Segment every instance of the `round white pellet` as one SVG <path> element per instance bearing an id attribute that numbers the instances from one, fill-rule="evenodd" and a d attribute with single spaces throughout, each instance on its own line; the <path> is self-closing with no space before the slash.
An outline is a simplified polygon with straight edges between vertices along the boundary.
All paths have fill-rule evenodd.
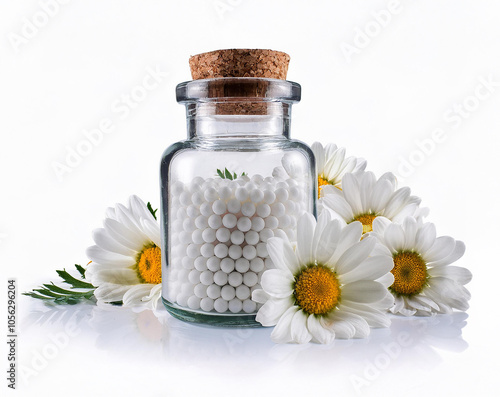
<path id="1" fill-rule="evenodd" d="M 176 220 L 172 222 L 172 229 L 173 231 L 178 233 L 182 231 L 183 231 L 183 221 L 179 219 L 176 219 Z"/>
<path id="2" fill-rule="evenodd" d="M 195 224 L 197 228 L 203 230 L 208 227 L 208 221 L 206 216 L 200 215 L 195 220 Z"/>
<path id="3" fill-rule="evenodd" d="M 250 245 L 254 245 L 258 243 L 259 241 L 259 234 L 255 231 L 252 230 L 245 233 L 245 242 Z"/>
<path id="4" fill-rule="evenodd" d="M 272 229 L 276 229 L 278 227 L 279 223 L 278 219 L 274 216 L 271 215 L 265 219 L 265 227 L 272 230 Z"/>
<path id="5" fill-rule="evenodd" d="M 226 211 L 226 205 L 224 201 L 219 199 L 219 200 L 214 201 L 213 206 L 212 204 L 212 209 L 214 213 L 214 214 L 221 215 L 225 213 Z"/>
<path id="6" fill-rule="evenodd" d="M 288 188 L 288 184 L 284 181 L 281 181 L 277 183 L 276 186 L 277 189 L 281 188 L 286 189 Z"/>
<path id="7" fill-rule="evenodd" d="M 292 187 L 293 186 L 297 186 L 298 184 L 299 183 L 295 180 L 290 178 L 285 181 L 286 182 L 288 186 Z"/>
<path id="8" fill-rule="evenodd" d="M 263 218 L 258 217 L 254 217 L 251 221 L 252 223 L 251 230 L 258 232 L 260 232 L 265 226 L 265 222 Z"/>
<path id="9" fill-rule="evenodd" d="M 196 186 L 197 186 L 201 187 L 202 185 L 205 181 L 205 179 L 199 176 L 196 177 L 192 179 L 194 180 L 191 181 L 191 185 Z"/>
<path id="10" fill-rule="evenodd" d="M 209 243 L 206 243 L 201 246 L 200 251 L 201 255 L 206 258 L 212 257 L 214 254 L 214 245 Z"/>
<path id="11" fill-rule="evenodd" d="M 271 209 L 269 205 L 264 203 L 262 203 L 258 205 L 256 209 L 257 215 L 262 218 L 265 218 L 269 216 L 271 212 Z"/>
<path id="12" fill-rule="evenodd" d="M 199 271 L 202 272 L 206 270 L 207 270 L 207 265 L 206 267 L 207 260 L 208 259 L 202 256 L 198 256 L 194 261 L 194 268 Z"/>
<path id="13" fill-rule="evenodd" d="M 231 233 L 231 240 L 232 244 L 237 245 L 239 245 L 243 243 L 244 241 L 244 233 L 239 230 L 236 230 Z"/>
<path id="14" fill-rule="evenodd" d="M 216 299 L 220 297 L 221 287 L 215 284 L 212 284 L 207 287 L 207 296 L 210 298 L 215 300 Z"/>
<path id="15" fill-rule="evenodd" d="M 208 219 L 208 226 L 209 226 L 213 229 L 217 229 L 221 227 L 222 225 L 222 220 L 220 216 L 215 214 L 212 214 Z"/>
<path id="16" fill-rule="evenodd" d="M 296 210 L 296 206 L 294 202 L 292 200 L 288 200 L 283 204 L 285 205 L 285 209 L 287 214 L 292 215 L 294 214 Z"/>
<path id="17" fill-rule="evenodd" d="M 203 244 L 204 242 L 203 238 L 202 237 L 202 230 L 198 229 L 195 229 L 191 235 L 191 237 L 192 241 L 196 244 Z"/>
<path id="18" fill-rule="evenodd" d="M 191 258 L 195 258 L 199 256 L 200 254 L 200 245 L 194 244 L 189 244 L 186 251 L 187 255 Z"/>
<path id="19" fill-rule="evenodd" d="M 251 227 L 251 220 L 247 217 L 244 216 L 244 217 L 239 218 L 237 222 L 237 226 L 240 231 L 245 232 L 249 231 Z"/>
<path id="20" fill-rule="evenodd" d="M 187 216 L 188 218 L 187 211 L 184 207 L 182 207 L 176 211 L 176 215 L 178 219 L 184 220 Z"/>
<path id="21" fill-rule="evenodd" d="M 225 300 L 221 298 L 219 298 L 215 300 L 214 304 L 214 308 L 217 312 L 222 313 L 227 311 L 228 309 L 228 302 Z"/>
<path id="22" fill-rule="evenodd" d="M 291 217 L 287 215 L 282 215 L 284 216 L 279 217 L 279 227 L 281 228 L 285 228 L 290 226 L 291 224 Z"/>
<path id="23" fill-rule="evenodd" d="M 256 210 L 256 209 L 255 205 L 251 202 L 247 202 L 242 205 L 241 210 L 242 214 L 247 217 L 251 217 L 255 214 Z"/>
<path id="24" fill-rule="evenodd" d="M 294 201 L 296 201 L 300 198 L 301 194 L 300 193 L 300 189 L 296 186 L 294 186 L 290 188 L 289 193 L 289 198 Z"/>
<path id="25" fill-rule="evenodd" d="M 247 299 L 243 301 L 243 311 L 246 313 L 252 313 L 256 311 L 257 306 L 255 302 L 249 299 Z"/>
<path id="26" fill-rule="evenodd" d="M 191 218 L 195 218 L 200 215 L 200 211 L 199 210 L 196 206 L 192 205 L 190 205 L 186 210 L 186 214 Z"/>
<path id="27" fill-rule="evenodd" d="M 220 264 L 221 260 L 218 258 L 214 256 L 210 258 L 208 258 L 206 265 L 209 270 L 213 272 L 218 272 L 216 271 L 220 270 Z"/>
<path id="28" fill-rule="evenodd" d="M 230 229 L 235 227 L 237 223 L 237 219 L 235 215 L 233 214 L 227 214 L 223 216 L 222 223 L 226 228 Z"/>
<path id="29" fill-rule="evenodd" d="M 252 191 L 252 190 L 257 188 L 257 185 L 253 182 L 245 182 L 247 183 L 243 183 L 245 187 L 248 191 Z"/>
<path id="30" fill-rule="evenodd" d="M 288 200 L 289 194 L 286 188 L 281 187 L 277 189 L 276 189 L 275 193 L 276 197 L 277 200 L 281 202 L 286 202 L 284 201 Z"/>
<path id="31" fill-rule="evenodd" d="M 226 285 L 222 287 L 221 292 L 221 296 L 224 300 L 229 301 L 235 298 L 236 294 L 235 292 L 235 288 L 229 285 Z"/>
<path id="32" fill-rule="evenodd" d="M 234 286 L 232 287 L 237 287 L 242 284 L 243 278 L 242 274 L 238 272 L 233 272 L 228 275 L 228 281 L 229 285 Z"/>
<path id="33" fill-rule="evenodd" d="M 288 239 L 288 237 L 284 230 L 280 229 L 277 229 L 273 231 L 274 235 L 274 237 L 278 237 L 283 239 L 286 240 Z"/>
<path id="34" fill-rule="evenodd" d="M 220 198 L 223 200 L 225 200 L 229 199 L 232 195 L 232 190 L 227 186 L 223 186 L 219 191 Z"/>
<path id="35" fill-rule="evenodd" d="M 231 233 L 228 229 L 224 228 L 221 228 L 216 231 L 216 239 L 222 243 L 229 241 L 230 237 L 231 237 Z"/>
<path id="36" fill-rule="evenodd" d="M 201 272 L 195 269 L 192 269 L 189 274 L 188 277 L 189 282 L 194 285 L 197 285 L 200 281 L 200 276 Z"/>
<path id="37" fill-rule="evenodd" d="M 193 219 L 189 218 L 188 218 L 183 221 L 183 229 L 188 232 L 193 232 L 196 228 L 195 224 Z"/>
<path id="38" fill-rule="evenodd" d="M 267 244 L 260 242 L 262 243 L 257 244 L 256 248 L 257 252 L 257 255 L 262 258 L 264 258 L 268 257 L 268 255 Z"/>
<path id="39" fill-rule="evenodd" d="M 266 242 L 269 238 L 274 237 L 274 234 L 272 230 L 267 228 L 265 228 L 259 233 L 260 239 L 262 242 Z"/>
<path id="40" fill-rule="evenodd" d="M 215 241 L 216 239 L 216 230 L 210 228 L 206 228 L 202 233 L 202 237 L 203 241 L 207 243 L 211 243 Z"/>
<path id="41" fill-rule="evenodd" d="M 190 270 L 188 269 L 181 269 L 178 274 L 178 280 L 181 282 L 187 282 L 188 280 L 188 276 L 190 272 Z"/>
<path id="42" fill-rule="evenodd" d="M 248 259 L 243 258 L 239 258 L 235 263 L 235 268 L 238 272 L 243 273 L 247 272 L 248 271 L 250 267 L 250 263 Z"/>
<path id="43" fill-rule="evenodd" d="M 214 275 L 211 271 L 207 270 L 205 271 L 203 271 L 200 276 L 200 282 L 203 284 L 208 286 L 212 284 L 213 282 Z"/>
<path id="44" fill-rule="evenodd" d="M 227 273 L 231 273 L 234 270 L 235 266 L 235 262 L 233 259 L 229 258 L 225 258 L 221 260 L 220 264 L 220 268 L 223 272 Z"/>
<path id="45" fill-rule="evenodd" d="M 286 211 L 284 204 L 280 202 L 278 202 L 271 205 L 271 214 L 275 216 L 276 217 L 280 217 L 284 215 Z"/>
<path id="46" fill-rule="evenodd" d="M 184 185 L 182 182 L 178 181 L 171 185 L 171 192 L 172 192 L 174 196 L 179 196 L 184 190 Z"/>
<path id="47" fill-rule="evenodd" d="M 239 245 L 231 245 L 229 248 L 228 253 L 229 257 L 236 260 L 236 259 L 241 258 L 242 254 L 242 247 Z"/>
<path id="48" fill-rule="evenodd" d="M 249 193 L 247 189 L 243 187 L 241 187 L 236 189 L 235 194 L 236 199 L 242 202 L 246 201 L 248 199 Z"/>
<path id="49" fill-rule="evenodd" d="M 193 269 L 194 267 L 194 259 L 187 256 L 184 256 L 182 259 L 182 266 L 186 269 Z"/>
<path id="50" fill-rule="evenodd" d="M 232 199 L 228 201 L 227 206 L 227 210 L 231 213 L 236 214 L 240 211 L 241 207 L 241 202 L 237 199 Z"/>
<path id="51" fill-rule="evenodd" d="M 188 296 L 193 295 L 194 291 L 194 288 L 196 284 L 188 283 L 183 283 L 181 287 L 181 293 L 184 294 Z"/>
<path id="52" fill-rule="evenodd" d="M 237 313 L 241 311 L 243 307 L 243 302 L 242 304 L 241 300 L 235 298 L 235 299 L 230 300 L 228 304 L 229 311 L 230 311 L 233 313 Z"/>
<path id="53" fill-rule="evenodd" d="M 270 190 L 265 190 L 264 193 L 264 201 L 266 204 L 270 204 L 274 202 L 276 198 L 276 196 L 274 192 Z"/>
<path id="54" fill-rule="evenodd" d="M 191 194 L 187 192 L 182 192 L 179 197 L 179 202 L 180 200 L 181 205 L 186 206 L 186 207 L 192 204 L 191 198 Z"/>
<path id="55" fill-rule="evenodd" d="M 183 231 L 178 234 L 179 240 L 180 242 L 185 244 L 189 244 L 193 242 L 192 238 L 192 234 L 188 232 L 184 231 Z"/>
<path id="56" fill-rule="evenodd" d="M 204 192 L 198 191 L 192 194 L 192 201 L 195 206 L 199 206 L 205 201 L 203 193 Z"/>
<path id="57" fill-rule="evenodd" d="M 265 268 L 268 269 L 274 269 L 275 267 L 275 266 L 271 258 L 266 258 L 264 262 L 265 264 Z"/>
<path id="58" fill-rule="evenodd" d="M 251 245 L 248 245 L 243 248 L 243 257 L 249 260 L 254 259 L 257 253 L 255 247 Z"/>
<path id="59" fill-rule="evenodd" d="M 197 310 L 200 308 L 200 304 L 201 300 L 200 298 L 194 295 L 193 295 L 188 298 L 187 305 L 190 309 Z"/>
<path id="60" fill-rule="evenodd" d="M 264 192 L 262 190 L 258 189 L 253 189 L 250 193 L 250 198 L 253 203 L 257 204 L 259 203 L 263 200 L 264 196 Z"/>
<path id="61" fill-rule="evenodd" d="M 205 202 L 201 204 L 200 209 L 200 213 L 204 216 L 208 217 L 213 214 L 212 205 L 213 204 Z"/>
<path id="62" fill-rule="evenodd" d="M 243 283 L 249 287 L 251 287 L 257 284 L 258 280 L 258 277 L 256 273 L 252 272 L 248 272 L 243 275 Z"/>
<path id="63" fill-rule="evenodd" d="M 216 245 L 214 249 L 214 254 L 219 258 L 224 258 L 226 257 L 228 253 L 228 249 L 227 245 L 223 244 L 224 243 L 220 243 Z"/>
<path id="64" fill-rule="evenodd" d="M 264 178 L 263 176 L 259 174 L 256 174 L 252 176 L 251 179 L 252 182 L 259 183 L 263 182 Z"/>
<path id="65" fill-rule="evenodd" d="M 218 270 L 214 275 L 214 281 L 216 285 L 222 286 L 226 284 L 227 282 L 227 273 L 226 273 L 221 270 Z"/>
<path id="66" fill-rule="evenodd" d="M 250 270 L 251 270 L 256 273 L 260 272 L 264 269 L 265 265 L 264 260 L 258 257 L 255 257 L 250 263 Z M 258 247 L 257 250 L 258 252 Z"/>
<path id="67" fill-rule="evenodd" d="M 218 194 L 216 190 L 214 188 L 210 187 L 205 190 L 204 195 L 206 201 L 211 203 L 217 199 L 218 198 Z"/>
<path id="68" fill-rule="evenodd" d="M 248 286 L 244 285 L 239 285 L 236 289 L 236 297 L 239 299 L 244 300 L 249 298 L 250 296 L 250 289 Z"/>
<path id="69" fill-rule="evenodd" d="M 189 298 L 189 295 L 183 294 L 181 293 L 177 295 L 176 299 L 177 303 L 181 306 L 187 306 L 187 302 Z"/>
<path id="70" fill-rule="evenodd" d="M 201 284 L 197 284 L 194 288 L 194 294 L 199 298 L 203 298 L 207 297 L 207 290 L 208 286 L 205 285 L 200 283 Z"/>
<path id="71" fill-rule="evenodd" d="M 214 300 L 208 297 L 204 297 L 206 298 L 202 298 L 200 304 L 201 309 L 208 312 L 213 310 L 214 306 Z"/>

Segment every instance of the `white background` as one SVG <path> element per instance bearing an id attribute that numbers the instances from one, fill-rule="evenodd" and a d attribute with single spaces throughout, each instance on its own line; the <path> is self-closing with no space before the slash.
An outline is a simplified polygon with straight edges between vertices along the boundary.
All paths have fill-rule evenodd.
<path id="1" fill-rule="evenodd" d="M 431 219 L 439 232 L 467 242 L 467 252 L 458 264 L 473 271 L 471 307 L 467 314 L 425 320 L 396 318 L 390 330 L 375 330 L 369 340 L 339 341 L 332 346 L 274 346 L 269 339 L 270 330 L 225 331 L 188 326 L 166 316 L 158 320 L 148 312 L 138 314 L 122 310 L 108 312 L 88 306 L 48 310 L 29 298 L 20 296 L 19 358 L 24 368 L 16 393 L 23 396 L 144 395 L 184 396 L 209 395 L 357 395 L 493 395 L 500 387 L 497 370 L 499 349 L 498 326 L 498 213 L 500 126 L 500 5 L 495 1 L 400 1 L 391 9 L 386 1 L 351 0 L 322 2 L 226 0 L 209 1 L 70 1 L 47 14 L 42 5 L 49 0 L 3 1 L 0 7 L 0 180 L 0 247 L 2 295 L 6 293 L 7 277 L 16 277 L 20 293 L 56 277 L 55 269 L 86 263 L 85 248 L 92 244 L 91 230 L 101 225 L 105 208 L 135 195 L 159 205 L 158 168 L 161 152 L 172 143 L 185 138 L 185 110 L 175 102 L 175 84 L 189 79 L 188 56 L 222 48 L 272 48 L 291 54 L 288 78 L 303 85 L 303 100 L 293 108 L 292 137 L 311 143 L 316 140 L 346 147 L 349 155 L 366 157 L 369 169 L 379 175 L 390 170 L 431 208 Z M 106 119 L 115 127 L 83 157 L 58 178 L 53 164 L 65 164 L 67 154 L 86 139 L 83 131 L 97 128 Z M 116 108 L 123 95 L 137 92 L 150 68 L 162 71 L 158 84 L 127 113 Z M 1 369 L 7 368 L 5 345 L 2 341 Z M 451 116 L 456 105 L 466 107 L 462 116 Z M 440 142 L 429 144 L 434 131 L 438 129 Z M 426 153 L 419 152 L 418 143 L 426 142 Z M 34 21 L 38 26 L 35 30 L 25 27 Z M 386 27 L 379 24 L 383 13 Z M 490 79 L 489 91 L 483 84 Z"/>

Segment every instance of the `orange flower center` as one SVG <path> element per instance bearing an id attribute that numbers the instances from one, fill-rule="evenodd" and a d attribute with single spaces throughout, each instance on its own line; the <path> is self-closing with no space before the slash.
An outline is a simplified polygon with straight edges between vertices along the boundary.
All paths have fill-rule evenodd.
<path id="1" fill-rule="evenodd" d="M 294 286 L 294 295 L 298 306 L 306 313 L 311 314 L 323 315 L 328 313 L 335 308 L 339 300 L 341 292 L 338 279 L 333 271 L 322 265 L 311 265 L 304 269 L 296 278 Z"/>

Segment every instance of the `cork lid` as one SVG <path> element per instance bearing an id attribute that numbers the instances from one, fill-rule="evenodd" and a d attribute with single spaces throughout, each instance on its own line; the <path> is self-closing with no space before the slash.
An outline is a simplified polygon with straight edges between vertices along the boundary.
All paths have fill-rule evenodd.
<path id="1" fill-rule="evenodd" d="M 283 52 L 265 49 L 224 49 L 198 54 L 190 57 L 189 63 L 193 80 L 227 77 L 245 77 L 266 78 L 286 80 L 290 56 Z"/>

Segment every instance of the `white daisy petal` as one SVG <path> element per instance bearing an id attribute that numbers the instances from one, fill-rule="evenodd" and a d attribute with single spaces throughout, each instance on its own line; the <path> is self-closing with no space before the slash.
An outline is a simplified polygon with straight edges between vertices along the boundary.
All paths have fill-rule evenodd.
<path id="1" fill-rule="evenodd" d="M 346 174 L 342 181 L 342 187 L 345 199 L 350 205 L 355 216 L 362 214 L 365 212 L 361 203 L 360 190 L 358 179 L 354 175 L 350 174 Z"/>
<path id="2" fill-rule="evenodd" d="M 137 273 L 134 269 L 127 268 L 105 267 L 98 264 L 93 265 L 91 264 L 86 272 L 86 276 L 91 283 L 95 286 L 104 284 L 105 283 L 111 283 L 121 285 L 134 285 L 140 282 L 138 278 Z"/>
<path id="3" fill-rule="evenodd" d="M 124 295 L 132 286 L 126 285 L 127 286 L 109 283 L 106 283 L 101 285 L 94 291 L 94 295 L 98 301 L 101 301 L 106 303 L 122 301 Z"/>
<path id="4" fill-rule="evenodd" d="M 117 253 L 122 255 L 129 256 L 135 256 L 138 252 L 134 250 L 123 245 L 109 235 L 106 230 L 102 228 L 98 228 L 93 230 L 92 235 L 95 242 L 97 246 L 104 250 Z"/>
<path id="5" fill-rule="evenodd" d="M 454 239 L 448 236 L 441 236 L 436 239 L 431 247 L 425 252 L 421 253 L 423 259 L 427 262 L 434 262 L 439 261 L 445 258 L 451 254 L 454 250 L 456 243 Z"/>
<path id="6" fill-rule="evenodd" d="M 392 186 L 390 182 L 386 180 L 379 179 L 375 184 L 371 193 L 369 196 L 370 197 L 368 206 L 367 208 L 372 210 L 374 213 L 378 213 L 384 209 L 386 205 L 392 194 Z"/>
<path id="7" fill-rule="evenodd" d="M 392 223 L 389 219 L 382 216 L 377 216 L 374 220 L 372 224 L 373 233 L 379 236 L 382 240 L 385 233 L 386 228 Z"/>
<path id="8" fill-rule="evenodd" d="M 418 229 L 417 221 L 413 218 L 412 217 L 408 217 L 404 219 L 403 226 L 402 226 L 404 230 L 404 243 L 403 247 L 405 250 L 409 250 L 413 248 L 415 245 L 416 238 L 416 234 Z"/>
<path id="9" fill-rule="evenodd" d="M 281 317 L 275 327 L 271 334 L 271 339 L 276 343 L 287 343 L 291 341 L 291 325 L 292 319 L 294 315 L 299 309 L 299 308 L 295 306 L 291 306 Z"/>
<path id="10" fill-rule="evenodd" d="M 386 289 L 379 283 L 375 281 L 367 280 L 361 280 L 342 286 L 341 298 L 349 301 L 361 303 L 366 303 L 375 302 L 383 299 L 386 293 Z"/>
<path id="11" fill-rule="evenodd" d="M 270 299 L 270 296 L 262 289 L 257 289 L 252 292 L 252 300 L 258 303 L 264 304 L 265 303 Z"/>
<path id="12" fill-rule="evenodd" d="M 310 315 L 307 320 L 307 327 L 312 337 L 312 341 L 323 344 L 329 344 L 333 342 L 335 338 L 335 333 L 332 329 L 323 327 L 319 319 L 315 315 Z"/>
<path id="13" fill-rule="evenodd" d="M 414 203 L 410 204 L 406 205 L 399 209 L 398 214 L 393 216 L 392 220 L 395 224 L 396 223 L 402 224 L 407 217 L 413 217 L 418 208 L 418 204 Z"/>
<path id="14" fill-rule="evenodd" d="M 354 219 L 354 215 L 351 206 L 347 202 L 344 197 L 332 194 L 328 194 L 322 198 L 323 205 L 330 209 L 342 217 L 346 222 L 350 222 Z M 323 188 L 322 191 L 323 191 L 327 188 Z"/>
<path id="15" fill-rule="evenodd" d="M 297 256 L 293 250 L 289 242 L 277 237 L 274 237 L 267 240 L 267 247 L 268 253 L 273 262 L 277 269 L 285 271 L 290 272 L 291 275 L 296 273 L 299 269 L 300 265 L 298 261 Z"/>
<path id="16" fill-rule="evenodd" d="M 394 278 L 393 274 L 389 272 L 390 273 L 387 273 L 383 276 L 380 277 L 375 280 L 376 281 L 382 284 L 384 287 L 389 288 L 394 282 Z"/>
<path id="17" fill-rule="evenodd" d="M 160 247 L 161 245 L 160 231 L 158 223 L 153 219 L 154 220 L 148 219 L 141 219 L 140 222 L 144 232 L 147 236 L 156 246 Z"/>
<path id="18" fill-rule="evenodd" d="M 352 222 L 343 228 L 339 237 L 338 243 L 334 253 L 330 259 L 326 262 L 334 266 L 344 252 L 361 239 L 362 233 L 362 224 L 359 222 Z"/>
<path id="19" fill-rule="evenodd" d="M 358 242 L 344 252 L 337 262 L 335 268 L 335 270 L 339 276 L 341 276 L 352 271 L 362 262 L 367 259 L 370 254 L 373 250 L 376 243 L 376 238 L 367 237 L 362 240 Z"/>
<path id="20" fill-rule="evenodd" d="M 360 304 L 352 302 L 346 302 L 338 306 L 340 311 L 344 311 L 355 314 L 363 318 L 367 322 L 369 326 L 374 327 L 389 327 L 391 323 L 390 319 L 386 316 L 384 312 L 373 308 L 367 305 Z"/>
<path id="21" fill-rule="evenodd" d="M 419 229 L 416 234 L 415 241 L 415 251 L 420 253 L 428 251 L 433 244 L 436 238 L 436 229 L 434 224 L 430 223 L 425 223 Z"/>
<path id="22" fill-rule="evenodd" d="M 104 220 L 104 227 L 109 234 L 113 238 L 118 242 L 128 248 L 138 251 L 142 250 L 143 244 L 143 239 L 138 239 L 123 225 L 119 221 L 112 219 L 108 218 Z"/>
<path id="23" fill-rule="evenodd" d="M 436 267 L 451 264 L 459 259 L 464 255 L 465 251 L 465 244 L 461 241 L 456 241 L 455 247 L 454 248 L 452 252 L 447 256 L 439 260 L 432 262 L 431 266 Z"/>
<path id="24" fill-rule="evenodd" d="M 347 284 L 361 280 L 376 280 L 380 277 L 390 274 L 394 264 L 390 257 L 382 255 L 377 256 L 373 256 L 361 262 L 349 271 L 343 274 L 339 274 L 339 279 L 342 284 Z"/>
<path id="25" fill-rule="evenodd" d="M 352 318 L 348 316 L 345 312 L 335 312 L 327 318 L 323 317 L 320 321 L 328 325 L 328 327 L 334 330 L 335 334 L 338 339 L 348 339 L 353 338 L 356 334 L 357 329 L 350 321 Z"/>
<path id="26" fill-rule="evenodd" d="M 454 280 L 460 284 L 464 285 L 470 282 L 472 278 L 471 272 L 467 269 L 462 267 L 454 266 L 440 266 L 438 267 L 434 267 L 428 270 L 429 274 L 434 277 L 445 277 Z"/>
<path id="27" fill-rule="evenodd" d="M 337 247 L 339 238 L 341 233 L 341 224 L 339 220 L 333 220 L 327 224 L 319 241 L 316 250 L 316 260 L 320 263 L 325 263 L 331 258 Z"/>
<path id="28" fill-rule="evenodd" d="M 292 342 L 293 341 L 300 344 L 307 343 L 311 340 L 312 337 L 307 328 L 308 315 L 303 312 L 302 310 L 298 310 L 293 316 L 290 326 L 291 330 L 290 330 Z"/>
<path id="29" fill-rule="evenodd" d="M 297 254 L 299 261 L 302 265 L 313 263 L 314 259 L 313 252 L 313 240 L 314 230 L 316 225 L 316 221 L 313 215 L 308 213 L 304 213 L 299 219 L 297 225 Z"/>
<path id="30" fill-rule="evenodd" d="M 276 269 L 271 269 L 264 272 L 261 279 L 261 285 L 265 292 L 269 294 L 271 297 L 278 298 L 285 298 L 289 296 L 293 293 L 292 285 L 294 280 L 292 275 L 288 272 L 282 270 Z"/>
<path id="31" fill-rule="evenodd" d="M 127 307 L 131 307 L 141 305 L 143 297 L 148 296 L 152 288 L 156 285 L 152 284 L 137 284 L 132 287 L 124 294 L 123 299 L 123 306 Z"/>
<path id="32" fill-rule="evenodd" d="M 99 263 L 105 265 L 130 266 L 136 263 L 135 262 L 134 258 L 116 253 L 114 252 L 106 251 L 99 247 L 95 245 L 90 247 L 86 249 L 86 254 L 91 261 Z"/>
<path id="33" fill-rule="evenodd" d="M 271 326 L 276 325 L 281 316 L 293 305 L 293 303 L 289 296 L 288 298 L 280 299 L 271 298 L 260 308 L 256 317 L 256 321 L 260 322 L 264 326 Z"/>
<path id="34" fill-rule="evenodd" d="M 315 157 L 317 170 L 318 174 L 320 174 L 323 172 L 325 159 L 325 153 L 322 145 L 318 142 L 314 142 L 311 146 L 311 148 L 313 152 Z"/>
<path id="35" fill-rule="evenodd" d="M 404 207 L 409 197 L 411 192 L 408 187 L 403 187 L 394 192 L 390 198 L 384 210 L 384 215 L 390 219 L 394 218 L 398 213 L 402 207 Z"/>
<path id="36" fill-rule="evenodd" d="M 386 229 L 384 236 L 386 245 L 393 253 L 401 250 L 404 246 L 405 237 L 404 232 L 401 226 L 397 224 L 391 223 Z"/>

